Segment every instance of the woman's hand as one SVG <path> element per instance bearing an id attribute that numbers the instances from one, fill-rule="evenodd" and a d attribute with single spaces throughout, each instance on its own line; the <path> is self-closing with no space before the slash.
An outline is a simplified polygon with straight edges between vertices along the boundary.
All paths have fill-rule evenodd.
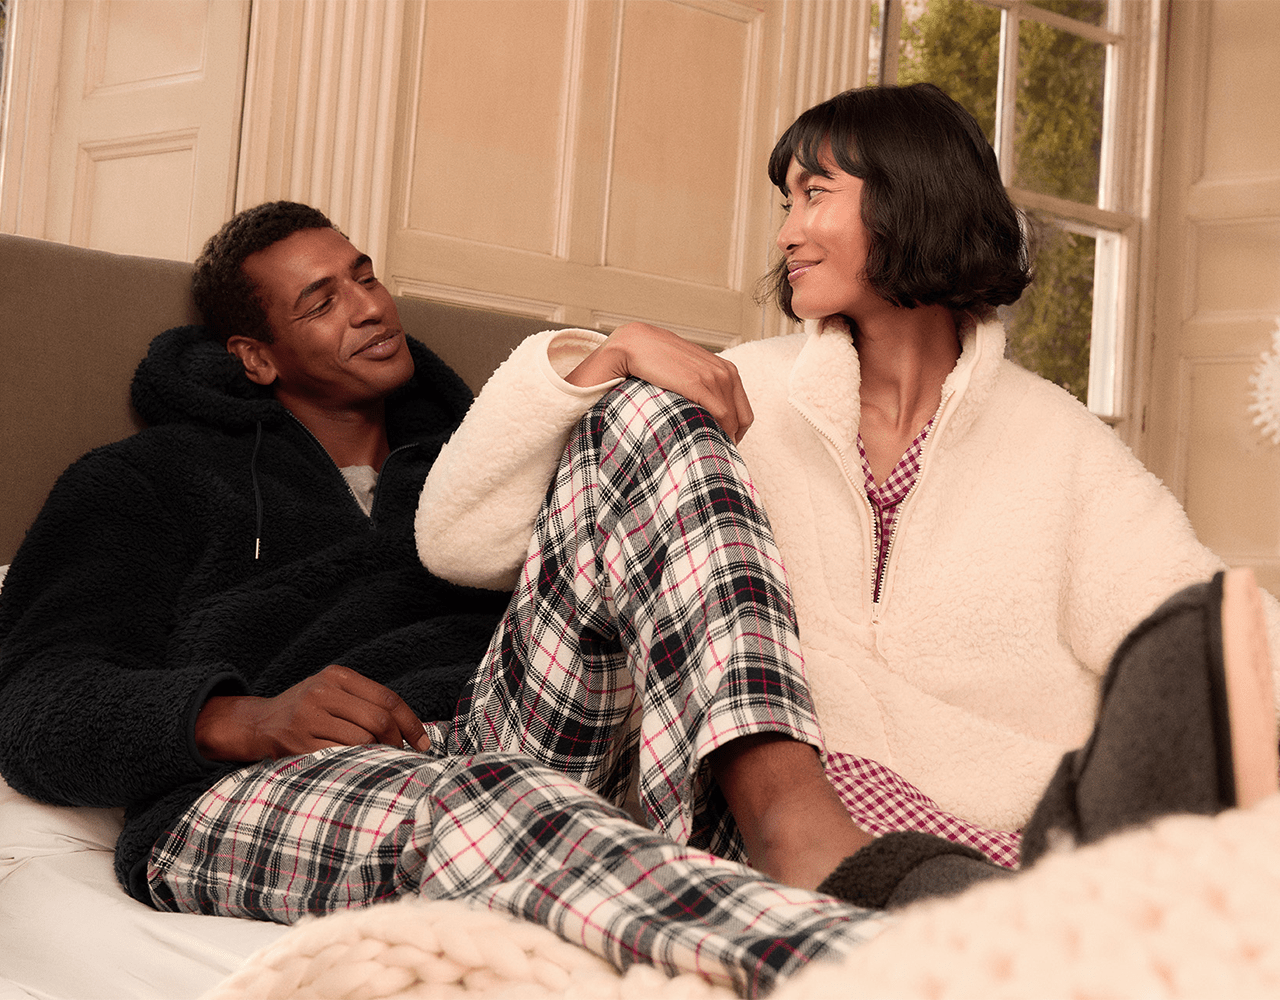
<path id="1" fill-rule="evenodd" d="M 195 738 L 200 753 L 209 760 L 248 762 L 308 753 L 327 747 L 380 743 L 399 748 L 406 744 L 425 752 L 431 746 L 423 724 L 399 696 L 385 686 L 341 665 L 330 665 L 272 698 L 245 696 L 215 696 L 208 700 L 196 719 Z"/>
<path id="2" fill-rule="evenodd" d="M 679 394 L 706 409 L 735 443 L 740 442 L 753 420 L 753 414 L 736 368 L 732 363 L 670 331 L 644 323 L 632 322 L 618 327 L 600 347 L 581 362 L 565 379 L 572 384 L 582 386 L 596 385 L 617 378 L 634 377 Z"/>

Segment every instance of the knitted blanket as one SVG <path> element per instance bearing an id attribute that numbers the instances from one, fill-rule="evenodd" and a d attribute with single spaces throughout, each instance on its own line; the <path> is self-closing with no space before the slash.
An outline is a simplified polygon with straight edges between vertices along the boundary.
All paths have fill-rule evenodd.
<path id="1" fill-rule="evenodd" d="M 1056 997 L 1280 997 L 1280 795 L 1247 810 L 1214 817 L 1172 817 L 1081 850 L 1058 849 L 1018 878 L 981 885 L 960 897 L 921 904 L 897 916 L 883 933 L 843 962 L 814 963 L 774 991 L 776 1000 L 840 997 L 950 998 Z M 644 966 L 620 975 L 599 959 L 535 926 L 453 902 L 407 900 L 303 922 L 221 984 L 207 999 L 441 997 L 725 998 L 732 994 L 688 974 L 670 978 Z"/>

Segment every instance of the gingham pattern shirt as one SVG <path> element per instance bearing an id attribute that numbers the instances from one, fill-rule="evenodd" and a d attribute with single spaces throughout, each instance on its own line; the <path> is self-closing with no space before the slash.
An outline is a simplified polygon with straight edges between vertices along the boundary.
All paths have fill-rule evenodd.
<path id="1" fill-rule="evenodd" d="M 825 759 L 826 774 L 856 824 L 867 832 L 877 836 L 894 831 L 913 830 L 935 835 L 979 850 L 994 862 L 1008 868 L 1015 868 L 1019 865 L 1021 838 L 1020 831 L 989 830 L 966 821 L 944 810 L 932 799 L 894 771 L 874 761 L 852 754 L 828 752 Z"/>
<path id="2" fill-rule="evenodd" d="M 863 470 L 865 490 L 876 516 L 878 532 L 877 563 L 873 584 L 873 597 L 877 602 L 880 597 L 889 548 L 901 504 L 910 493 L 918 477 L 923 446 L 936 420 L 936 413 L 917 435 L 894 468 L 882 484 L 877 485 L 868 461 L 862 436 L 858 435 L 857 444 Z"/>

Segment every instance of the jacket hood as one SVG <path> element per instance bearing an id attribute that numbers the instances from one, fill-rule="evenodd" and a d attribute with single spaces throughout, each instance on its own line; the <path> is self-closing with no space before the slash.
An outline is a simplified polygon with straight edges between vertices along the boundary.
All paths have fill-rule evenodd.
<path id="1" fill-rule="evenodd" d="M 239 361 L 220 344 L 208 337 L 202 326 L 185 326 L 164 331 L 152 341 L 133 378 L 131 392 L 134 407 L 148 425 L 195 423 L 230 431 L 241 431 L 261 421 L 269 425 L 281 421 L 288 411 L 275 400 L 269 388 L 255 384 L 246 377 Z"/>
<path id="2" fill-rule="evenodd" d="M 287 419 L 289 411 L 275 399 L 271 389 L 248 380 L 239 361 L 220 344 L 208 337 L 201 325 L 172 328 L 156 337 L 136 370 L 131 387 L 132 404 L 147 425 L 194 423 L 232 432 L 248 430 L 260 423 L 268 428 Z M 419 341 L 406 337 L 415 365 L 415 376 L 388 399 L 388 430 L 394 447 L 400 431 L 413 436 L 438 431 L 459 421 L 472 400 L 471 391 L 451 369 Z"/>

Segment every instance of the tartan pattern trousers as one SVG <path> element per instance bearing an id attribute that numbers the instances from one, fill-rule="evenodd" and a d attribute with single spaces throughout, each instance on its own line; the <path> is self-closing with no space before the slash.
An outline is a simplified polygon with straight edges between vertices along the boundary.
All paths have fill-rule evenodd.
<path id="1" fill-rule="evenodd" d="M 448 744 L 452 752 L 519 751 L 577 779 L 615 804 L 635 790 L 645 826 L 735 861 L 745 859 L 740 837 L 717 786 L 708 779 L 707 755 L 729 741 L 753 733 L 778 732 L 822 749 L 822 741 L 803 668 L 796 621 L 780 555 L 738 453 L 705 411 L 681 397 L 632 380 L 610 394 L 578 424 L 542 508 L 512 601 L 481 666 L 463 695 Z"/>
<path id="2" fill-rule="evenodd" d="M 538 922 L 625 969 L 635 962 L 695 973 L 754 997 L 817 956 L 844 954 L 882 928 L 881 917 L 817 894 L 779 885 L 725 856 L 740 856 L 740 839 L 706 775 L 705 754 L 741 734 L 774 730 L 822 746 L 803 676 L 794 618 L 777 551 L 735 451 L 707 414 L 687 401 L 634 381 L 609 394 L 579 425 L 550 490 L 517 591 L 453 723 L 434 727 L 432 750 L 426 754 L 383 746 L 343 747 L 243 768 L 218 782 L 156 843 L 148 869 L 153 900 L 160 909 L 233 915 L 284 922 L 402 895 L 465 900 Z M 638 825 L 618 806 L 638 770 L 640 803 L 653 829 Z"/>

